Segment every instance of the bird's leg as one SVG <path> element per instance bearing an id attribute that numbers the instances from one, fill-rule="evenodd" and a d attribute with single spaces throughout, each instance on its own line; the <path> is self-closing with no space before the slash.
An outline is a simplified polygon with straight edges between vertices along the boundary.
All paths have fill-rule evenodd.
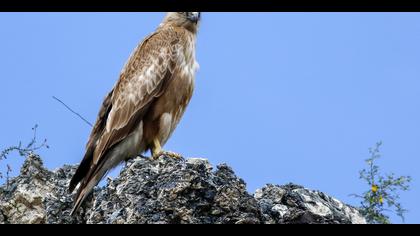
<path id="1" fill-rule="evenodd" d="M 156 137 L 153 141 L 153 147 L 151 149 L 152 153 L 152 157 L 155 161 L 162 153 L 162 149 L 160 143 L 160 142 Z"/>
<path id="2" fill-rule="evenodd" d="M 161 147 L 160 142 L 156 137 L 153 141 L 152 153 L 152 157 L 154 160 L 158 159 L 161 155 L 172 158 L 177 159 L 182 159 L 182 156 L 179 154 L 169 151 L 163 151 Z"/>

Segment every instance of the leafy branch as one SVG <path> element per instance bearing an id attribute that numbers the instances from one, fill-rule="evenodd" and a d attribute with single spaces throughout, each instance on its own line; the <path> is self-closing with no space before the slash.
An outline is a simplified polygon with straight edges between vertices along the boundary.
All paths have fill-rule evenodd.
<path id="1" fill-rule="evenodd" d="M 366 161 L 368 168 L 364 169 L 359 172 L 359 178 L 365 181 L 369 185 L 369 190 L 366 191 L 361 195 L 354 194 L 350 195 L 361 199 L 361 212 L 366 218 L 369 223 L 378 224 L 387 224 L 391 223 L 389 217 L 385 212 L 393 212 L 404 221 L 404 214 L 408 211 L 404 209 L 399 201 L 400 197 L 399 191 L 408 191 L 411 180 L 411 176 L 395 176 L 394 173 L 382 175 L 379 167 L 375 162 L 381 157 L 380 148 L 383 142 L 378 142 L 375 147 L 369 149 L 370 157 Z"/>

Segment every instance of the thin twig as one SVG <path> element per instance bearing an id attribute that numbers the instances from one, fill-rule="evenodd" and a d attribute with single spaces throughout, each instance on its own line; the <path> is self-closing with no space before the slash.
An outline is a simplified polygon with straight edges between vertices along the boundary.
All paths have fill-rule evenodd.
<path id="1" fill-rule="evenodd" d="M 83 116 L 76 112 L 67 105 L 61 100 L 54 96 L 51 97 L 60 103 L 64 106 L 71 112 L 77 116 L 81 119 L 87 124 L 91 127 L 93 127 L 92 123 L 91 123 L 84 118 Z"/>
<path id="2" fill-rule="evenodd" d="M 6 179 L 6 189 L 9 189 L 10 181 L 10 174 L 12 171 L 12 169 L 10 165 L 8 164 L 7 164 Z"/>
<path id="3" fill-rule="evenodd" d="M 25 157 L 29 156 L 32 153 L 44 147 L 48 149 L 50 147 L 47 143 L 47 139 L 45 139 L 42 143 L 38 145 L 36 140 L 37 136 L 37 131 L 38 125 L 36 125 L 32 128 L 33 132 L 33 137 L 30 142 L 26 146 L 22 146 L 22 142 L 21 142 L 16 146 L 12 146 L 5 149 L 0 152 L 0 161 L 5 160 L 7 159 L 9 154 L 13 152 L 17 152 L 20 156 Z M 2 179 L 6 176 L 6 188 L 8 188 L 10 182 L 12 170 L 11 166 L 8 163 L 6 166 L 6 171 L 5 176 L 0 170 L 0 179 Z"/>

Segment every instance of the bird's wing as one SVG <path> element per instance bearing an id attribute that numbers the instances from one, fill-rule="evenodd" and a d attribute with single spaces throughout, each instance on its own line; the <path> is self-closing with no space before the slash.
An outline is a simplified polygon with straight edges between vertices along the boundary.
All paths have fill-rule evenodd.
<path id="1" fill-rule="evenodd" d="M 93 128 L 86 146 L 86 151 L 84 157 L 75 173 L 72 178 L 69 187 L 69 192 L 72 192 L 80 181 L 83 179 L 90 168 L 93 154 L 98 140 L 102 134 L 106 124 L 107 118 L 112 107 L 111 99 L 113 94 L 113 89 L 105 98 L 100 109 L 97 119 Z"/>

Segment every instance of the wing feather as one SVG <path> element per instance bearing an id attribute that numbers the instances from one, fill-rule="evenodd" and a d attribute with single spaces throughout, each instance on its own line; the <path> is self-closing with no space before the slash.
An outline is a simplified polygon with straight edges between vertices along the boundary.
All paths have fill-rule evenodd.
<path id="1" fill-rule="evenodd" d="M 84 157 L 75 173 L 72 178 L 69 187 L 69 192 L 72 192 L 77 185 L 85 176 L 87 172 L 89 172 L 90 167 L 94 150 L 97 142 L 99 138 L 102 134 L 106 124 L 107 118 L 112 106 L 111 97 L 112 99 L 113 89 L 105 98 L 103 102 L 99 112 L 98 117 L 93 128 L 88 141 L 86 145 L 86 151 Z"/>

